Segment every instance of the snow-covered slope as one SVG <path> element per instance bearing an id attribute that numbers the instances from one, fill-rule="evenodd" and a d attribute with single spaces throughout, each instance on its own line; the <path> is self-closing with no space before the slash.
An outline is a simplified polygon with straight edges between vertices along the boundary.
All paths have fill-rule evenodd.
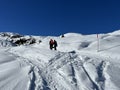
<path id="1" fill-rule="evenodd" d="M 64 34 L 64 38 L 52 36 L 40 37 L 42 36 L 33 36 L 36 40 L 37 41 L 41 40 L 40 44 L 37 42 L 33 44 L 28 45 L 24 44 L 19 46 L 14 45 L 14 44 L 15 43 L 11 42 L 11 37 L 17 34 L 7 33 L 7 37 L 5 33 L 1 33 L 0 36 L 0 86 L 0 90 L 120 90 L 120 76 L 119 78 L 120 72 L 120 55 L 119 57 L 120 49 L 120 32 L 119 30 L 114 32 L 106 34 L 99 34 L 99 42 L 100 46 L 99 48 L 99 52 L 97 52 L 97 41 L 96 34 L 89 35 L 85 35 L 74 33 L 70 33 Z M 56 40 L 58 43 L 57 51 L 49 49 L 49 41 L 51 38 Z M 28 38 L 30 36 L 24 36 L 24 38 Z"/>

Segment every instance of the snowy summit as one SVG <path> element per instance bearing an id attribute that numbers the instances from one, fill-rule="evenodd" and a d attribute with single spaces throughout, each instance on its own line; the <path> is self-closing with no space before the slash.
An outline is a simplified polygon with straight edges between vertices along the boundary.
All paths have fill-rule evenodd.
<path id="1" fill-rule="evenodd" d="M 36 36 L 22 35 L 15 33 L 5 32 L 1 32 L 0 35 L 0 90 L 120 90 L 120 76 L 119 78 L 120 72 L 120 30 L 113 32 L 104 34 L 100 34 L 97 36 L 96 34 L 88 35 L 84 35 L 76 33 L 70 33 L 64 34 L 64 37 L 58 36 Z M 57 49 L 58 50 L 50 50 L 49 45 L 49 40 L 52 39 L 56 40 L 58 44 Z"/>

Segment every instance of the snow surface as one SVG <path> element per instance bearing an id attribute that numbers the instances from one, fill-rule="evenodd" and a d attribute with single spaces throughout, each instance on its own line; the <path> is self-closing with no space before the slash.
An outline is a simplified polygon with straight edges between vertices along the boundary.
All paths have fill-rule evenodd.
<path id="1" fill-rule="evenodd" d="M 120 30 L 114 32 L 105 34 L 99 34 L 99 40 L 100 44 L 99 51 L 97 51 L 97 41 L 96 34 L 88 35 L 84 35 L 76 33 L 68 33 L 64 35 L 65 37 L 63 38 L 55 36 L 48 36 L 44 37 L 40 36 L 32 36 L 35 38 L 42 41 L 41 43 L 37 43 L 30 45 L 24 45 L 16 46 L 12 44 L 9 40 L 9 37 L 4 37 L 1 32 L 0 36 L 0 90 L 120 90 L 120 54 Z M 49 41 L 51 38 L 56 40 L 58 43 L 57 51 L 49 49 Z M 12 33 L 6 33 L 9 35 L 15 35 Z M 29 36 L 25 36 L 26 38 Z"/>

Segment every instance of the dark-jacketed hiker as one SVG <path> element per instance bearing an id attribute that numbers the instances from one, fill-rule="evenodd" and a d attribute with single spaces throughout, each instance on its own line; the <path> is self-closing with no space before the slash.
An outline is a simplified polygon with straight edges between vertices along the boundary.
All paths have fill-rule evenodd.
<path id="1" fill-rule="evenodd" d="M 57 48 L 56 48 L 58 45 L 56 40 L 54 40 L 54 50 L 57 50 Z"/>

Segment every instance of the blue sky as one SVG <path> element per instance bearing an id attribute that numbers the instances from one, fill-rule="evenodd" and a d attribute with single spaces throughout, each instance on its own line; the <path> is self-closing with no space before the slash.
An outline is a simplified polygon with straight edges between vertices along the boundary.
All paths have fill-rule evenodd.
<path id="1" fill-rule="evenodd" d="M 46 35 L 44 36 L 51 35 L 59 35 L 70 32 L 80 33 L 84 34 L 103 33 L 112 32 L 112 31 L 120 29 L 120 1 L 118 0 L 0 0 L 0 32 L 16 32 L 21 34 L 38 35 Z"/>

